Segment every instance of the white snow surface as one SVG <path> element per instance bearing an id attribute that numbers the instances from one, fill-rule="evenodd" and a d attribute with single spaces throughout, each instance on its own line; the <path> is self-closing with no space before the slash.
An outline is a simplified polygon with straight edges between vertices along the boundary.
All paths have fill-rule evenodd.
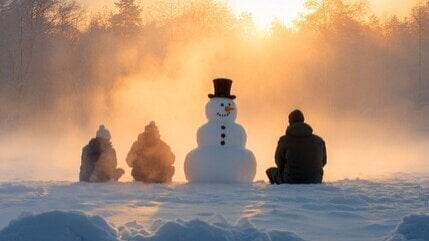
<path id="1" fill-rule="evenodd" d="M 403 218 L 402 222 L 398 226 L 395 232 L 387 241 L 405 241 L 409 240 L 418 241 L 424 241 L 429 240 L 429 215 L 411 215 Z"/>
<path id="2" fill-rule="evenodd" d="M 429 175 L 414 175 L 402 174 L 392 178 L 374 181 L 360 180 L 346 180 L 318 185 L 284 185 L 274 186 L 261 182 L 247 184 L 161 184 L 147 185 L 140 183 L 80 183 L 58 182 L 0 182 L 0 241 L 19 240 L 64 240 L 117 240 L 121 241 L 158 240 L 214 240 L 309 240 L 346 240 L 429 241 Z"/>
<path id="3" fill-rule="evenodd" d="M 68 241 L 83 240 L 112 241 L 116 240 L 116 231 L 104 221 L 105 220 L 98 216 L 88 216 L 79 212 L 69 212 L 53 211 L 51 212 L 43 213 L 36 216 L 29 214 L 24 214 L 18 219 L 13 221 L 5 228 L 0 233 L 0 241 L 24 240 L 33 241 Z"/>

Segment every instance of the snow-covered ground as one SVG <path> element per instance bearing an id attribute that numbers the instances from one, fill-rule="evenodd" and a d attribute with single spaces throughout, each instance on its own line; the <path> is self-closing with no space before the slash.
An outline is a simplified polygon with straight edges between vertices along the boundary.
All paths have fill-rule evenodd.
<path id="1" fill-rule="evenodd" d="M 301 240 L 367 240 L 429 240 L 429 175 L 402 175 L 392 178 L 374 181 L 358 180 L 347 180 L 319 185 L 287 185 L 273 186 L 260 182 L 249 185 L 210 185 L 194 184 L 146 185 L 139 183 L 114 183 L 96 184 L 59 182 L 0 182 L 0 241 L 15 240 L 17 235 L 21 235 L 19 240 L 77 240 L 95 240 L 132 240 Z M 32 238 L 24 239 L 29 233 Z"/>

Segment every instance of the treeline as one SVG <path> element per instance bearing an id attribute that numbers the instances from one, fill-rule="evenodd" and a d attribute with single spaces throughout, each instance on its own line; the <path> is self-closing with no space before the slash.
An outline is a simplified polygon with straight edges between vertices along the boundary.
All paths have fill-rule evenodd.
<path id="1" fill-rule="evenodd" d="M 101 116 L 109 116 L 114 105 L 114 92 L 131 76 L 158 81 L 182 81 L 189 70 L 196 71 L 188 75 L 205 82 L 218 73 L 249 83 L 241 96 L 245 106 L 267 99 L 272 103 L 286 108 L 290 105 L 301 106 L 327 113 L 346 113 L 373 116 L 404 112 L 414 114 L 425 109 L 429 101 L 428 79 L 429 75 L 429 2 L 413 8 L 408 17 L 401 19 L 396 16 L 380 19 L 373 14 L 366 1 L 326 0 L 306 0 L 306 12 L 290 27 L 279 21 L 273 21 L 270 31 L 263 32 L 256 27 L 249 12 L 236 16 L 227 5 L 214 0 L 188 1 L 146 0 L 141 6 L 134 0 L 116 0 L 114 11 L 104 10 L 88 18 L 88 12 L 75 2 L 68 0 L 0 0 L 0 117 L 0 128 L 4 130 L 20 128 L 37 120 L 43 123 L 72 123 L 79 126 L 86 126 Z"/>

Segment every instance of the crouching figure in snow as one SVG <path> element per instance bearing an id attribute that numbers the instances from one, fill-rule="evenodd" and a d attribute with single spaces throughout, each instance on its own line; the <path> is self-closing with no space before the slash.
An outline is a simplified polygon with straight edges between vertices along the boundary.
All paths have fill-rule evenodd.
<path id="1" fill-rule="evenodd" d="M 293 184 L 312 184 L 321 183 L 323 178 L 323 168 L 326 164 L 327 158 L 325 143 L 323 139 L 313 134 L 313 130 L 308 124 L 304 123 L 304 115 L 300 110 L 296 110 L 289 114 L 289 125 L 287 129 L 286 134 L 279 139 L 277 148 L 275 154 L 275 161 L 277 165 L 277 168 L 269 168 L 266 172 L 271 184 L 280 184 L 284 183 Z"/>
<path id="2" fill-rule="evenodd" d="M 82 151 L 80 172 L 79 179 L 82 182 L 105 182 L 113 180 L 116 181 L 125 173 L 123 169 L 117 167 L 117 163 L 116 152 L 112 145 L 110 141 L 111 137 L 110 132 L 106 129 L 104 125 L 100 125 L 99 129 L 96 134 L 96 137 L 90 140 L 90 142 L 84 147 Z"/>
<path id="3" fill-rule="evenodd" d="M 174 165 L 175 157 L 170 148 L 165 142 L 161 140 L 159 132 L 155 122 L 152 122 L 145 127 L 145 131 L 138 136 L 138 140 L 134 142 L 127 156 L 126 161 L 129 166 L 132 167 L 132 175 L 135 180 L 147 183 L 166 183 L 171 182 L 175 171 Z"/>

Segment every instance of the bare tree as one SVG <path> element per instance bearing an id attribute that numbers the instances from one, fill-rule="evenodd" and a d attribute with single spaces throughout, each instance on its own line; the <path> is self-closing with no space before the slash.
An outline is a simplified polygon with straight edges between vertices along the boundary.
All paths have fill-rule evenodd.
<path id="1" fill-rule="evenodd" d="M 309 13 L 302 16 L 301 26 L 316 30 L 325 30 L 329 28 L 334 23 L 344 21 L 348 19 L 355 20 L 362 20 L 362 17 L 368 12 L 369 6 L 368 2 L 366 0 L 362 0 L 354 2 L 350 2 L 345 0 L 306 0 L 305 7 Z"/>
<path id="2" fill-rule="evenodd" d="M 36 70 L 42 66 L 41 59 L 35 60 L 34 55 L 35 49 L 39 49 L 38 53 L 41 53 L 39 46 L 47 46 L 50 40 L 56 38 L 77 39 L 79 34 L 78 27 L 82 18 L 82 12 L 79 6 L 74 1 L 62 0 L 8 0 L 0 2 L 0 50 L 3 54 L 0 58 L 0 69 L 2 70 L 0 74 L 7 84 L 9 90 L 8 94 L 13 97 L 19 111 L 16 122 L 20 122 L 20 117 L 27 97 L 26 92 L 30 93 L 29 84 L 35 85 L 48 82 L 45 80 L 39 83 L 37 78 L 31 77 L 30 70 Z"/>
<path id="3" fill-rule="evenodd" d="M 59 34 L 70 38 L 75 37 L 78 33 L 78 26 L 82 18 L 82 11 L 75 1 L 47 0 L 13 0 L 7 5 L 8 7 L 4 14 L 7 19 L 0 28 L 7 32 L 1 34 L 8 37 L 6 45 L 11 56 L 16 60 L 12 61 L 19 64 L 19 80 L 18 87 L 22 93 L 29 70 L 33 60 L 33 52 L 35 44 L 50 35 L 55 34 Z"/>

